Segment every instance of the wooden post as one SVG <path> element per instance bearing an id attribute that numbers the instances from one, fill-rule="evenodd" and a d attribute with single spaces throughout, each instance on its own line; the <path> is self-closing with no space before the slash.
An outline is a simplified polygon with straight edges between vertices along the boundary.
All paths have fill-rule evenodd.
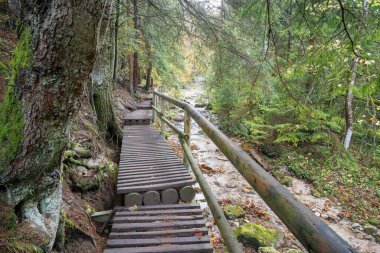
<path id="1" fill-rule="evenodd" d="M 189 137 L 187 138 L 189 139 L 185 140 L 188 146 L 191 147 L 190 139 L 191 133 L 191 118 L 188 112 L 186 110 L 184 113 L 184 133 Z M 185 167 L 189 172 L 190 170 L 190 165 L 188 160 L 186 156 L 187 155 L 183 155 L 183 162 L 185 166 Z"/>
<path id="2" fill-rule="evenodd" d="M 153 96 L 152 103 L 154 107 L 157 107 L 156 101 L 157 97 L 153 92 Z M 154 124 L 156 119 L 156 112 L 153 108 L 152 112 L 153 111 L 152 119 L 152 123 Z"/>
<path id="3" fill-rule="evenodd" d="M 161 116 L 163 118 L 165 114 L 165 100 L 162 98 L 160 98 Z M 160 120 L 161 128 L 161 134 L 165 140 L 166 137 L 165 136 L 165 124 L 163 120 Z"/>

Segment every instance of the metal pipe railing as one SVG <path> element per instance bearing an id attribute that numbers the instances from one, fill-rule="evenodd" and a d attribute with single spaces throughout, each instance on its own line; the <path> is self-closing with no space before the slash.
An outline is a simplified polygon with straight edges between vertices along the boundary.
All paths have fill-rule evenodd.
<path id="1" fill-rule="evenodd" d="M 348 243 L 339 236 L 327 225 L 316 216 L 275 179 L 260 165 L 250 157 L 247 153 L 234 143 L 230 139 L 190 105 L 184 102 L 166 95 L 160 92 L 154 91 L 154 95 L 160 98 L 160 100 L 165 100 L 181 108 L 188 113 L 191 117 L 201 128 L 242 175 L 253 188 L 289 229 L 308 251 L 313 252 L 319 252 L 328 253 L 337 252 L 341 253 L 356 252 Z"/>

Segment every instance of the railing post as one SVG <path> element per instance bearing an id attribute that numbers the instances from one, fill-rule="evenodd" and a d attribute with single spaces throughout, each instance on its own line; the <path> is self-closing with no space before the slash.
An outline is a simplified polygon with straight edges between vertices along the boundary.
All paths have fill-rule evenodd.
<path id="1" fill-rule="evenodd" d="M 157 100 L 156 102 L 157 97 L 153 92 L 153 96 L 152 103 L 154 107 L 157 107 Z M 154 124 L 156 120 L 156 111 L 154 110 L 152 110 L 152 123 Z"/>
<path id="2" fill-rule="evenodd" d="M 160 98 L 161 116 L 163 118 L 165 114 L 165 100 L 162 98 Z M 161 133 L 164 139 L 166 138 L 165 135 L 165 124 L 163 120 L 161 118 L 160 122 L 161 128 Z"/>
<path id="3" fill-rule="evenodd" d="M 185 140 L 189 148 L 191 149 L 191 139 L 190 141 L 191 135 L 191 118 L 188 112 L 186 110 L 184 113 L 184 133 L 189 137 L 187 138 L 189 139 Z M 185 166 L 186 169 L 190 171 L 190 165 L 188 160 L 185 154 L 183 156 L 183 162 Z"/>

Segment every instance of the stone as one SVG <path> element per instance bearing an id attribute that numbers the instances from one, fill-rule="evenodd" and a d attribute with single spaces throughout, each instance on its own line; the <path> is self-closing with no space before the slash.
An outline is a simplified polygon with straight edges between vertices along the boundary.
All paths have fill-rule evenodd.
<path id="1" fill-rule="evenodd" d="M 281 253 L 274 248 L 274 247 L 261 247 L 258 249 L 258 253 Z"/>
<path id="2" fill-rule="evenodd" d="M 353 223 L 352 226 L 353 229 L 361 230 L 361 225 L 358 223 Z"/>
<path id="3" fill-rule="evenodd" d="M 322 213 L 321 215 L 321 219 L 322 218 L 326 220 L 330 217 L 325 213 Z"/>
<path id="4" fill-rule="evenodd" d="M 224 213 L 227 219 L 234 219 L 244 217 L 245 213 L 244 209 L 237 205 L 233 205 L 229 204 L 222 209 L 224 209 Z"/>
<path id="5" fill-rule="evenodd" d="M 255 249 L 262 247 L 270 247 L 268 246 L 277 247 L 280 242 L 282 238 L 281 234 L 277 231 L 273 229 L 269 229 L 257 224 L 247 223 L 237 228 L 234 233 L 238 241 L 240 241 L 244 246 L 248 247 L 252 247 Z"/>
<path id="6" fill-rule="evenodd" d="M 288 253 L 303 253 L 301 250 L 297 249 L 289 249 L 285 252 Z"/>
<path id="7" fill-rule="evenodd" d="M 364 225 L 363 230 L 366 234 L 371 235 L 372 235 L 376 234 L 377 230 L 378 229 L 374 226 L 367 224 L 368 225 Z"/>

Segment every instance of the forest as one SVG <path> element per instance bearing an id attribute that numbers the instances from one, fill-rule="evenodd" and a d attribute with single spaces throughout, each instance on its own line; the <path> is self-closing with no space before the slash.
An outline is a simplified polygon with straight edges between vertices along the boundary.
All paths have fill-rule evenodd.
<path id="1" fill-rule="evenodd" d="M 285 0 L 281 1 L 213 0 L 0 0 L 0 252 L 20 253 L 65 252 L 69 253 L 116 252 L 256 252 L 262 253 L 335 252 L 380 253 L 380 0 Z M 194 236 L 204 241 L 202 248 L 186 249 L 197 244 L 190 236 L 174 237 L 177 246 L 167 238 L 157 243 L 154 236 L 138 238 L 139 230 L 131 230 L 129 238 L 120 227 L 131 212 L 143 212 L 144 216 L 127 224 L 139 223 L 154 226 L 160 222 L 148 214 L 166 203 L 163 196 L 171 190 L 176 197 L 170 210 L 200 206 L 195 216 L 205 221 L 205 235 L 196 230 Z M 179 185 L 149 190 L 158 194 L 158 203 L 154 202 L 146 190 L 120 191 L 123 185 L 155 182 L 153 178 L 170 178 Z M 172 154 L 188 170 L 192 197 L 188 200 L 182 197 L 182 180 L 164 160 Z M 136 167 L 133 175 L 122 171 L 133 161 L 148 164 L 150 169 Z M 161 165 L 160 175 L 154 175 L 152 149 Z M 144 198 L 140 204 L 128 205 L 127 196 Z M 142 123 L 131 116 L 149 113 L 148 122 Z M 191 219 L 186 208 L 178 219 Z M 146 179 L 136 178 L 148 171 L 153 175 Z M 172 220 L 166 217 L 163 223 L 167 228 Z M 168 145 L 168 152 L 154 145 Z M 149 138 L 150 146 L 144 146 L 143 138 Z M 152 145 L 157 131 L 160 141 Z M 156 243 L 168 249 L 155 250 Z M 130 139 L 131 133 L 141 139 Z"/>

